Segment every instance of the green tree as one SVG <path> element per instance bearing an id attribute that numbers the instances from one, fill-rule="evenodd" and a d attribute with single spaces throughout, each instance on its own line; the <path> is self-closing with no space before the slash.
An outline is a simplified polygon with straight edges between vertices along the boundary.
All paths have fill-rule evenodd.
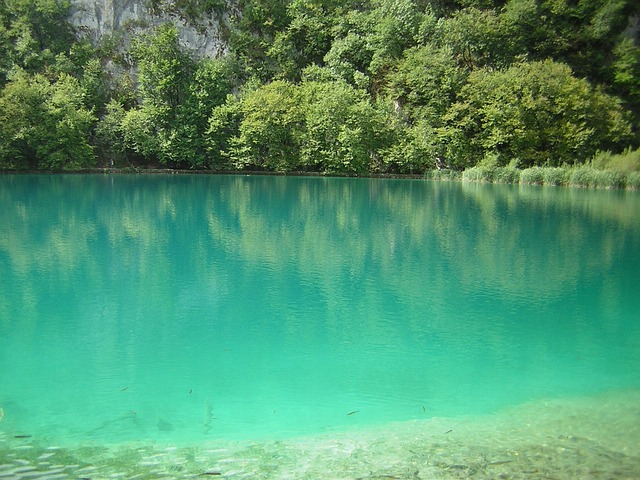
<path id="1" fill-rule="evenodd" d="M 169 24 L 163 24 L 149 33 L 136 38 L 132 46 L 132 56 L 137 61 L 139 90 L 141 106 L 127 112 L 122 125 L 125 140 L 129 148 L 151 161 L 158 160 L 162 163 L 179 164 L 187 160 L 175 152 L 176 144 L 176 128 L 190 128 L 190 125 L 180 126 L 178 120 L 183 105 L 189 94 L 189 86 L 192 78 L 194 63 L 191 58 L 180 45 L 177 27 Z"/>
<path id="2" fill-rule="evenodd" d="M 113 98 L 105 107 L 105 113 L 100 119 L 97 124 L 95 134 L 95 140 L 98 157 L 103 164 L 111 167 L 115 166 L 119 167 L 125 165 L 128 158 L 124 135 L 123 127 L 126 116 L 126 112 L 120 102 Z"/>
<path id="3" fill-rule="evenodd" d="M 613 64 L 614 78 L 613 83 L 615 88 L 624 95 L 624 97 L 636 115 L 640 115 L 640 47 L 636 45 L 632 39 L 628 37 L 623 37 L 619 42 L 614 49 L 615 60 Z"/>
<path id="4" fill-rule="evenodd" d="M 285 31 L 290 21 L 287 12 L 288 1 L 276 0 L 240 0 L 230 16 L 229 49 L 239 61 L 248 77 L 255 76 L 264 81 L 270 80 L 280 69 L 268 53 L 272 47 L 274 40 L 279 33 Z"/>
<path id="5" fill-rule="evenodd" d="M 366 12 L 352 10 L 345 13 L 340 22 L 334 28 L 334 39 L 330 49 L 324 57 L 325 66 L 332 72 L 334 78 L 344 80 L 357 87 L 369 87 L 369 69 L 374 53 L 369 40 L 369 35 L 373 28 L 372 20 Z"/>
<path id="6" fill-rule="evenodd" d="M 573 164 L 587 161 L 598 150 L 620 150 L 631 139 L 631 129 L 618 100 L 591 86 L 586 80 L 575 78 L 568 66 L 548 60 L 541 62 L 520 63 L 502 71 L 484 69 L 472 72 L 466 84 L 444 118 L 445 124 L 440 130 L 440 136 L 450 162 L 459 167 L 471 166 L 489 154 L 498 156 L 503 165 L 517 158 L 523 166 Z"/>
<path id="7" fill-rule="evenodd" d="M 467 8 L 455 12 L 451 17 L 439 23 L 436 36 L 434 40 L 438 46 L 449 47 L 460 65 L 470 70 L 474 68 L 486 66 L 501 67 L 508 63 L 510 55 L 504 49 L 509 45 L 502 34 L 497 13 L 493 10 L 482 10 L 475 8 Z"/>
<path id="8" fill-rule="evenodd" d="M 386 119 L 382 110 L 378 110 L 371 103 L 367 92 L 357 89 L 343 81 L 323 82 L 308 81 L 301 85 L 301 103 L 304 114 L 304 128 L 301 134 L 300 151 L 301 163 L 306 168 L 328 172 L 355 173 L 363 173 L 369 171 L 378 153 L 385 145 Z"/>
<path id="9" fill-rule="evenodd" d="M 210 161 L 207 145 L 207 131 L 209 127 L 209 119 L 214 109 L 223 104 L 236 83 L 238 74 L 237 65 L 232 56 L 221 59 L 204 59 L 198 64 L 189 87 L 187 97 L 178 110 L 177 115 L 165 148 L 166 154 L 170 161 L 177 164 L 185 164 L 192 168 L 209 168 L 216 165 Z"/>
<path id="10" fill-rule="evenodd" d="M 235 162 L 245 160 L 249 155 L 249 146 L 240 147 L 239 142 L 240 127 L 242 120 L 242 105 L 240 99 L 235 95 L 229 94 L 224 104 L 213 108 L 208 120 L 208 127 L 205 133 L 205 143 L 210 167 L 214 169 L 224 170 L 226 169 L 230 170 L 238 167 Z"/>
<path id="11" fill-rule="evenodd" d="M 263 168 L 268 170 L 285 171 L 295 169 L 299 161 L 300 147 L 300 134 L 303 116 L 301 110 L 298 89 L 294 84 L 283 81 L 275 81 L 258 88 L 248 93 L 241 103 L 242 120 L 239 126 L 239 135 L 233 139 L 231 149 L 231 157 L 238 168 Z"/>
<path id="12" fill-rule="evenodd" d="M 389 74 L 387 94 L 395 101 L 398 113 L 406 117 L 409 122 L 414 122 L 420 119 L 427 120 L 433 127 L 439 125 L 443 116 L 446 112 L 465 82 L 467 75 L 466 71 L 459 66 L 450 47 L 437 48 L 432 45 L 427 45 L 406 50 L 402 59 L 395 70 Z"/>
<path id="13" fill-rule="evenodd" d="M 612 56 L 611 52 L 628 23 L 634 4 L 633 0 L 584 0 L 577 2 L 565 0 L 509 0 L 500 13 L 500 29 L 504 41 L 503 46 L 511 51 L 512 55 L 524 55 L 531 60 L 542 60 L 550 58 L 570 66 L 577 76 L 588 78 L 591 82 L 607 84 L 611 81 Z M 635 9 L 637 14 L 637 1 Z"/>
<path id="14" fill-rule="evenodd" d="M 157 27 L 150 33 L 139 36 L 133 43 L 131 53 L 138 66 L 138 75 L 139 89 L 142 99 L 142 103 L 151 105 L 157 108 L 168 121 L 174 120 L 178 108 L 186 97 L 194 65 L 192 60 L 180 45 L 177 26 L 169 24 L 164 24 Z"/>
<path id="15" fill-rule="evenodd" d="M 370 14 L 374 26 L 369 38 L 368 43 L 373 51 L 372 59 L 369 67 L 370 71 L 380 82 L 387 71 L 397 60 L 401 58 L 405 50 L 415 45 L 419 29 L 424 17 L 413 0 L 375 0 L 373 9 Z"/>
<path id="16" fill-rule="evenodd" d="M 288 26 L 275 34 L 274 41 L 268 52 L 269 57 L 274 59 L 280 70 L 277 75 L 292 81 L 300 80 L 302 70 L 309 65 L 324 66 L 324 57 L 329 50 L 333 39 L 332 30 L 336 20 L 336 6 L 334 0 L 293 0 L 287 7 L 287 13 L 290 19 Z"/>
<path id="17" fill-rule="evenodd" d="M 69 0 L 4 0 L 0 5 L 0 50 L 3 54 L 5 64 L 7 61 L 32 73 L 41 71 L 48 65 L 55 63 L 56 56 L 60 53 L 67 52 L 75 40 L 73 31 L 68 20 L 68 15 L 71 4 Z"/>
<path id="18" fill-rule="evenodd" d="M 21 70 L 4 88 L 0 97 L 0 164 L 3 168 L 60 170 L 87 167 L 96 163 L 93 148 L 88 144 L 89 133 L 96 118 L 84 105 L 84 92 L 78 80 L 64 73 L 53 83 L 40 74 L 32 76 Z"/>
<path id="19" fill-rule="evenodd" d="M 425 171 L 446 166 L 441 153 L 442 149 L 437 133 L 437 128 L 425 119 L 419 119 L 410 125 L 396 119 L 391 124 L 394 141 L 382 154 L 387 170 L 403 173 L 424 173 Z"/>

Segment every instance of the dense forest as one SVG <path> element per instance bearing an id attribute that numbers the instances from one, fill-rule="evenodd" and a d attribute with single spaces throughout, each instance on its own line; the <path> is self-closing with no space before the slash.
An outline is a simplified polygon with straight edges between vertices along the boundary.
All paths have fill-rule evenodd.
<path id="1" fill-rule="evenodd" d="M 218 58 L 200 58 L 181 43 L 177 26 L 172 21 L 127 34 L 119 31 L 94 41 L 70 24 L 68 0 L 0 0 L 0 169 L 65 171 L 101 167 L 137 167 L 152 166 L 219 171 L 236 170 L 354 174 L 482 171 L 503 167 L 502 171 L 594 167 L 602 170 L 633 172 L 640 187 L 640 32 L 640 5 L 634 0 L 235 0 L 147 0 L 149 8 L 188 21 L 208 16 L 220 20 L 226 53 Z"/>

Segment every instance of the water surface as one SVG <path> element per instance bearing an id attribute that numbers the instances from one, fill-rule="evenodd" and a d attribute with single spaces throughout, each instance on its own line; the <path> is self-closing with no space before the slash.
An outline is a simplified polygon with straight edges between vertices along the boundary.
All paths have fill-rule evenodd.
<path id="1" fill-rule="evenodd" d="M 7 436 L 45 439 L 48 444 L 114 444 L 129 441 L 159 441 L 182 445 L 209 440 L 268 440 L 352 431 L 398 422 L 492 414 L 530 402 L 586 397 L 640 388 L 640 294 L 640 194 L 629 192 L 375 179 L 182 175 L 166 176 L 24 176 L 0 176 L 0 407 L 5 412 L 0 429 Z"/>

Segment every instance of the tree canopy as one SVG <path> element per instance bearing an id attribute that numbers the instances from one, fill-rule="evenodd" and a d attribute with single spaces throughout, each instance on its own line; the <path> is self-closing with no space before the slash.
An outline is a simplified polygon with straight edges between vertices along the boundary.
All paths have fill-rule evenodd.
<path id="1" fill-rule="evenodd" d="M 74 169 L 95 166 L 165 165 L 171 167 L 219 170 L 307 171 L 356 174 L 378 172 L 421 173 L 434 168 L 466 169 L 490 157 L 500 165 L 541 166 L 586 164 L 605 150 L 617 155 L 640 147 L 640 36 L 637 26 L 640 8 L 634 0 L 425 0 L 239 0 L 231 6 L 217 0 L 150 1 L 148 8 L 168 21 L 130 34 L 114 34 L 92 44 L 68 22 L 69 0 L 0 0 L 0 169 Z M 218 58 L 198 58 L 181 40 L 179 27 L 170 18 L 199 22 L 207 18 L 219 20 L 226 53 Z"/>

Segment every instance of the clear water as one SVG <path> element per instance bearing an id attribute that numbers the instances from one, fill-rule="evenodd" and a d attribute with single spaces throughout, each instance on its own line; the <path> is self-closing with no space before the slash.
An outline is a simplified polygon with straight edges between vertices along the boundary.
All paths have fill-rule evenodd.
<path id="1" fill-rule="evenodd" d="M 640 194 L 632 192 L 442 183 L 410 180 L 198 175 L 12 176 L 0 176 L 0 407 L 4 413 L 0 431 L 12 438 L 39 438 L 58 445 L 156 441 L 185 445 L 206 440 L 288 439 L 297 436 L 346 432 L 398 422 L 490 414 L 528 402 L 562 398 L 577 398 L 640 388 Z"/>

